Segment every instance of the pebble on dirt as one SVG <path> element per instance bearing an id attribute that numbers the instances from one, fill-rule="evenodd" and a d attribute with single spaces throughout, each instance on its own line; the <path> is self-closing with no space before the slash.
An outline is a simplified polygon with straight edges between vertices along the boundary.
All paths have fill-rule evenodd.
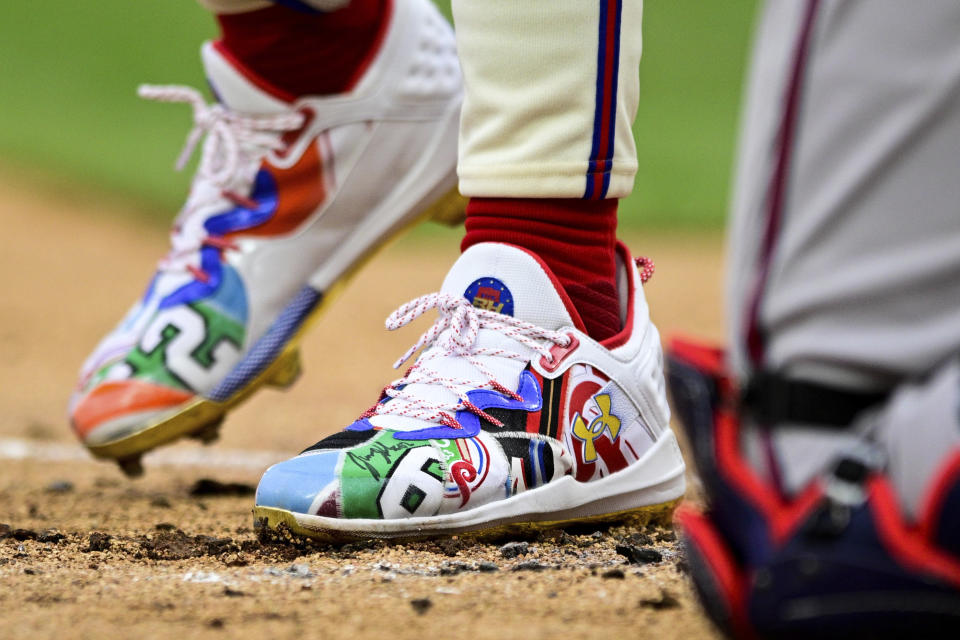
<path id="1" fill-rule="evenodd" d="M 39 542 L 44 543 L 58 544 L 65 539 L 65 535 L 54 529 L 48 529 L 39 533 L 36 538 Z"/>
<path id="2" fill-rule="evenodd" d="M 201 478 L 195 482 L 189 491 L 189 494 L 194 497 L 205 496 L 232 496 L 236 497 L 249 496 L 255 494 L 255 488 L 251 485 L 240 483 L 225 483 L 209 478 Z"/>
<path id="3" fill-rule="evenodd" d="M 428 611 L 432 606 L 432 601 L 428 598 L 420 598 L 416 599 L 412 599 L 410 602 L 411 606 L 417 614 L 422 615 Z"/>
<path id="4" fill-rule="evenodd" d="M 44 490 L 48 493 L 68 493 L 73 491 L 74 487 L 73 483 L 67 480 L 57 480 L 47 485 Z"/>
<path id="5" fill-rule="evenodd" d="M 651 598 L 639 600 L 639 606 L 649 608 L 656 610 L 670 609 L 679 607 L 680 603 L 675 596 L 665 590 L 661 590 L 659 597 L 655 599 Z"/>
<path id="6" fill-rule="evenodd" d="M 17 541 L 36 540 L 39 534 L 35 531 L 30 529 L 21 529 L 13 529 L 8 535 Z"/>
<path id="7" fill-rule="evenodd" d="M 150 501 L 151 506 L 159 508 L 171 508 L 171 504 L 168 498 L 164 496 L 154 496 Z"/>
<path id="8" fill-rule="evenodd" d="M 624 557 L 632 564 L 644 564 L 656 562 L 661 562 L 663 559 L 661 552 L 653 548 L 641 547 L 629 544 L 618 544 L 615 549 L 616 553 Z"/>
<path id="9" fill-rule="evenodd" d="M 499 547 L 500 554 L 505 558 L 513 558 L 527 553 L 529 549 L 529 544 L 526 542 L 509 542 Z"/>
<path id="10" fill-rule="evenodd" d="M 99 551 L 105 551 L 109 549 L 112 538 L 110 535 L 98 532 L 95 532 L 90 534 L 88 541 L 88 547 L 84 550 L 88 552 Z"/>

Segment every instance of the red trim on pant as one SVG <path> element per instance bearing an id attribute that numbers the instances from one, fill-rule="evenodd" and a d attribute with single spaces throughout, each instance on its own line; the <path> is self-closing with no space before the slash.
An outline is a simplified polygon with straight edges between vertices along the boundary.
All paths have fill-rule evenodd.
<path id="1" fill-rule="evenodd" d="M 791 76 L 784 99 L 784 109 L 778 136 L 778 146 L 777 163 L 769 186 L 767 223 L 761 247 L 759 270 L 750 299 L 746 331 L 747 352 L 753 365 L 758 368 L 764 365 L 766 346 L 766 337 L 759 317 L 762 298 L 768 281 L 771 264 L 781 225 L 784 212 L 790 165 L 797 125 L 803 78 L 816 14 L 820 0 L 808 0 L 803 22 L 796 45 Z"/>

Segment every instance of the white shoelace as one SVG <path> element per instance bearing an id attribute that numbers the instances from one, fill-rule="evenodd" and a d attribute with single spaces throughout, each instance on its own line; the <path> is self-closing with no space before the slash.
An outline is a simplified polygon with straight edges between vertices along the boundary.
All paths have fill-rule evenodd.
<path id="1" fill-rule="evenodd" d="M 396 330 L 408 324 L 431 309 L 438 309 L 439 318 L 393 366 L 397 369 L 422 347 L 428 347 L 404 376 L 384 388 L 383 394 L 392 399 L 387 402 L 379 402 L 362 415 L 360 419 L 380 415 L 405 416 L 457 428 L 462 427 L 455 417 L 457 411 L 465 409 L 498 426 L 503 424 L 471 403 L 465 392 L 472 389 L 488 388 L 519 400 L 517 393 L 501 384 L 479 358 L 486 355 L 527 362 L 530 356 L 512 350 L 478 346 L 477 341 L 481 329 L 496 331 L 523 345 L 534 352 L 552 360 L 550 350 L 553 345 L 568 346 L 571 340 L 567 334 L 542 328 L 510 316 L 474 307 L 464 297 L 439 292 L 425 295 L 401 306 L 388 317 L 385 324 L 388 330 Z M 429 361 L 450 356 L 461 357 L 475 367 L 488 380 L 479 384 L 476 379 L 465 379 L 442 375 L 428 366 Z M 433 401 L 409 390 L 409 384 L 439 385 L 455 396 L 457 401 Z"/>
<path id="2" fill-rule="evenodd" d="M 207 104 L 202 94 L 192 87 L 173 85 L 141 85 L 138 89 L 138 96 L 149 100 L 190 104 L 193 110 L 194 122 L 175 165 L 178 171 L 183 169 L 202 138 L 206 135 L 198 168 L 197 179 L 208 182 L 209 188 L 203 190 L 214 198 L 224 198 L 235 204 L 255 208 L 257 204 L 248 198 L 229 190 L 239 170 L 248 163 L 259 163 L 267 152 L 284 149 L 283 132 L 297 130 L 304 122 L 303 114 L 293 111 L 285 113 L 257 116 L 237 114 L 218 103 Z M 185 231 L 185 225 L 180 224 L 171 235 L 172 248 L 168 256 L 161 261 L 159 268 L 166 270 L 191 267 L 186 263 L 204 244 L 211 244 L 209 238 Z M 219 248 L 230 248 L 229 244 L 214 242 Z M 200 203 L 195 203 L 191 209 L 196 209 Z"/>

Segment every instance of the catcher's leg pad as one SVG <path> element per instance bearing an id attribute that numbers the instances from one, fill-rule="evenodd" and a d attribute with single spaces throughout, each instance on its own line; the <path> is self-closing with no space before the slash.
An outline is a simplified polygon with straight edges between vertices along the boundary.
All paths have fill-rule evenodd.
<path id="1" fill-rule="evenodd" d="M 668 378 L 675 407 L 687 433 L 704 486 L 708 507 L 704 513 L 686 507 L 678 513 L 691 574 L 707 613 L 726 634 L 740 638 L 842 638 L 957 637 L 960 615 L 960 455 L 947 460 L 932 487 L 920 525 L 904 521 L 891 486 L 882 474 L 849 457 L 797 496 L 786 498 L 756 475 L 740 454 L 736 390 L 722 368 L 723 352 L 675 341 L 668 353 Z"/>

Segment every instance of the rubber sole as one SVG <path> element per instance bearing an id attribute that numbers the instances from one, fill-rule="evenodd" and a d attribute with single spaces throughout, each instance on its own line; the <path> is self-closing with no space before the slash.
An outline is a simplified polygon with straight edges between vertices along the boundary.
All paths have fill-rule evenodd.
<path id="1" fill-rule="evenodd" d="M 536 519 L 507 522 L 493 522 L 439 529 L 420 528 L 406 531 L 348 531 L 319 528 L 303 522 L 293 512 L 270 507 L 253 507 L 254 526 L 261 538 L 282 540 L 293 539 L 307 539 L 324 543 L 341 543 L 369 539 L 385 539 L 397 541 L 418 540 L 455 535 L 480 539 L 524 536 L 547 530 L 589 524 L 620 523 L 638 527 L 644 527 L 655 524 L 668 525 L 671 521 L 673 512 L 683 499 L 677 498 L 666 502 L 610 513 L 560 519 Z"/>
<path id="2" fill-rule="evenodd" d="M 302 370 L 299 351 L 300 341 L 314 321 L 341 292 L 350 279 L 371 259 L 393 240 L 421 222 L 432 220 L 452 226 L 460 224 L 464 219 L 465 201 L 455 187 L 434 202 L 408 223 L 370 248 L 363 258 L 348 268 L 328 290 L 322 293 L 320 300 L 275 358 L 246 385 L 224 401 L 216 401 L 200 396 L 184 404 L 180 409 L 132 434 L 101 444 L 86 446 L 96 458 L 115 460 L 126 475 L 133 477 L 143 474 L 141 458 L 146 452 L 185 437 L 192 437 L 208 445 L 217 439 L 219 427 L 228 413 L 264 386 L 287 388 L 295 382 Z"/>
<path id="3" fill-rule="evenodd" d="M 334 518 L 295 512 L 265 503 L 254 506 L 254 526 L 265 532 L 284 532 L 294 537 L 303 537 L 332 542 L 355 539 L 402 539 L 479 533 L 485 535 L 515 534 L 588 522 L 607 522 L 631 520 L 638 524 L 646 524 L 651 521 L 666 521 L 685 493 L 685 468 L 674 434 L 667 430 L 641 458 L 623 470 L 589 482 L 579 482 L 569 475 L 512 497 L 483 504 L 471 509 L 438 515 L 392 519 L 367 518 L 363 519 Z"/>

